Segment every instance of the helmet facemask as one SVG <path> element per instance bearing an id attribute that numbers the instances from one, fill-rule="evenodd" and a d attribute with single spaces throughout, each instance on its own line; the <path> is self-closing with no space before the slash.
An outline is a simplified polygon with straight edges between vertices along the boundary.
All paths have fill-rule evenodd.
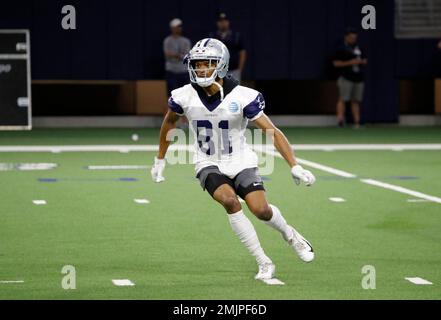
<path id="1" fill-rule="evenodd" d="M 194 59 L 192 60 L 188 60 L 188 68 L 191 82 L 195 83 L 202 87 L 207 87 L 213 84 L 218 76 L 218 69 L 219 59 Z M 208 67 L 204 67 L 199 69 L 195 66 L 197 61 L 208 61 Z M 211 75 L 209 77 L 208 75 L 212 71 Z"/>

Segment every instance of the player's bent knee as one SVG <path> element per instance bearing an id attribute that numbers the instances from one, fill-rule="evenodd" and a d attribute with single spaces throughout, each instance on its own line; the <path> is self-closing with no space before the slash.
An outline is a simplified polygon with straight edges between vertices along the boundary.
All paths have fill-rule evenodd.
<path id="1" fill-rule="evenodd" d="M 237 196 L 233 194 L 234 195 L 226 195 L 221 197 L 220 202 L 224 207 L 227 211 L 229 213 L 233 213 L 237 212 L 241 210 L 241 206 L 239 200 L 238 202 Z"/>
<path id="2" fill-rule="evenodd" d="M 269 206 L 270 205 L 265 204 L 263 205 L 256 206 L 252 208 L 251 209 L 251 210 L 256 217 L 261 220 L 268 221 L 272 218 L 272 212 Z"/>

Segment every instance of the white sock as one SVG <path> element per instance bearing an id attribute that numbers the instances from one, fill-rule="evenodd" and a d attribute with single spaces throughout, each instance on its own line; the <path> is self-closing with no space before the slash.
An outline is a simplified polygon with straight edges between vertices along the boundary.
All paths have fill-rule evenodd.
<path id="1" fill-rule="evenodd" d="M 271 219 L 269 221 L 265 221 L 266 224 L 277 230 L 282 234 L 283 238 L 287 241 L 293 237 L 292 229 L 290 227 L 282 215 L 279 209 L 275 206 L 271 204 L 270 205 L 273 215 Z"/>
<path id="2" fill-rule="evenodd" d="M 254 257 L 259 265 L 266 263 L 272 263 L 271 259 L 265 254 L 261 246 L 254 227 L 249 219 L 245 215 L 242 210 L 241 210 L 233 214 L 228 214 L 229 221 L 231 226 L 233 230 L 240 240 Z"/>

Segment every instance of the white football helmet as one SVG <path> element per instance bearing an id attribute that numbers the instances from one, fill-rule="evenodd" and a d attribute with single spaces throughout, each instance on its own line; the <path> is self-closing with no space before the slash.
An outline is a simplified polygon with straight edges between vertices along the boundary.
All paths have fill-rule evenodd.
<path id="1" fill-rule="evenodd" d="M 202 87 L 207 87 L 214 83 L 217 77 L 222 78 L 226 76 L 228 70 L 230 54 L 226 46 L 219 40 L 212 38 L 206 38 L 197 42 L 184 59 L 184 63 L 187 63 L 187 66 L 191 82 L 195 83 Z M 209 69 L 205 71 L 205 76 L 199 77 L 196 71 L 201 71 L 195 68 L 195 62 L 198 60 L 209 60 Z M 210 77 L 206 76 L 208 71 L 214 69 L 214 71 Z"/>

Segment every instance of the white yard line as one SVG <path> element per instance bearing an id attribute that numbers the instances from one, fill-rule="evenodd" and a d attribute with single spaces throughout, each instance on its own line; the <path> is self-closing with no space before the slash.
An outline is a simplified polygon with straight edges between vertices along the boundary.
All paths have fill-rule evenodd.
<path id="1" fill-rule="evenodd" d="M 304 165 L 323 171 L 339 176 L 347 178 L 355 178 L 358 177 L 354 174 L 350 173 L 337 169 L 327 166 L 314 162 L 308 160 L 297 158 L 297 162 L 303 165 Z"/>
<path id="2" fill-rule="evenodd" d="M 407 202 L 412 203 L 428 202 L 428 200 L 422 199 L 407 199 Z"/>
<path id="3" fill-rule="evenodd" d="M 90 165 L 86 167 L 86 168 L 90 170 L 138 170 L 143 169 L 141 170 L 147 169 L 151 167 L 150 165 Z"/>
<path id="4" fill-rule="evenodd" d="M 135 202 L 139 204 L 148 204 L 151 202 L 147 199 L 134 199 L 134 203 Z"/>
<path id="5" fill-rule="evenodd" d="M 326 151 L 349 150 L 349 151 L 364 150 L 381 150 L 392 151 L 415 150 L 441 150 L 441 144 L 303 144 L 295 145 L 295 144 L 291 146 L 296 150 L 303 150 Z"/>
<path id="6" fill-rule="evenodd" d="M 158 145 L 40 145 L 32 146 L 20 145 L 12 146 L 0 146 L 0 152 L 86 152 L 121 152 L 144 151 L 158 151 Z M 296 144 L 291 146 L 296 150 L 327 151 L 331 151 L 346 150 L 350 151 L 363 150 L 384 150 L 388 151 L 401 150 L 441 150 L 441 144 Z M 174 144 L 170 146 L 170 150 L 191 150 L 194 145 L 180 145 Z M 264 145 L 253 145 L 257 148 L 262 148 Z"/>
<path id="7" fill-rule="evenodd" d="M 0 284 L 9 284 L 24 283 L 24 280 L 0 280 Z"/>
<path id="8" fill-rule="evenodd" d="M 402 187 L 372 179 L 360 179 L 361 182 L 379 187 L 414 196 L 415 197 L 431 201 L 438 203 L 441 203 L 441 198 L 434 196 L 429 195 L 416 191 Z M 323 171 L 347 178 L 355 178 L 357 175 L 350 173 L 346 172 L 327 166 L 310 161 L 297 158 L 298 163 Z M 279 153 L 274 151 L 269 148 L 256 148 L 257 150 L 282 158 L 282 157 Z"/>
<path id="9" fill-rule="evenodd" d="M 327 166 L 314 162 L 299 158 L 295 158 L 299 164 L 306 165 L 312 168 L 313 168 L 333 174 L 339 176 L 347 178 L 356 178 L 356 175 L 334 168 Z M 270 148 L 266 147 L 267 148 L 262 148 L 254 146 L 254 149 L 261 152 L 272 155 L 277 157 L 282 158 L 278 151 L 271 150 Z"/>
<path id="10" fill-rule="evenodd" d="M 53 152 L 54 150 L 62 152 L 109 152 L 116 151 L 114 152 L 147 151 L 158 151 L 158 145 L 73 145 L 69 146 L 0 146 L 0 152 Z M 320 150 L 324 151 L 335 150 L 441 150 L 441 144 L 300 144 L 292 146 L 296 150 Z M 435 196 L 431 196 L 423 193 L 398 186 L 370 179 L 361 179 L 362 182 L 384 188 L 414 196 L 418 198 L 441 203 L 441 198 Z M 339 176 L 347 178 L 356 178 L 357 175 L 304 159 L 296 158 L 300 164 Z M 276 156 L 281 157 L 279 153 L 275 151 L 271 145 L 252 145 L 258 151 Z M 170 146 L 170 150 L 193 150 L 193 145 L 179 145 L 175 144 Z"/>
<path id="11" fill-rule="evenodd" d="M 113 279 L 112 282 L 114 285 L 119 286 L 133 286 L 135 285 L 131 280 L 127 279 Z"/>
<path id="12" fill-rule="evenodd" d="M 0 152 L 68 152 L 120 152 L 125 153 L 135 151 L 157 151 L 160 147 L 157 145 L 53 145 L 55 146 L 47 145 L 38 145 L 36 146 L 0 146 Z M 168 150 L 193 150 L 193 145 L 171 145 Z"/>
<path id="13" fill-rule="evenodd" d="M 340 197 L 329 197 L 329 200 L 333 202 L 345 202 L 346 200 Z"/>
<path id="14" fill-rule="evenodd" d="M 419 198 L 435 202 L 441 204 L 441 198 L 434 196 L 429 195 L 416 191 L 399 186 L 397 186 L 392 184 L 386 183 L 372 179 L 361 179 L 362 182 L 368 184 L 387 189 L 406 194 Z"/>
<path id="15" fill-rule="evenodd" d="M 419 277 L 406 277 L 405 279 L 412 283 L 416 284 L 417 285 L 432 285 L 433 283 L 429 281 Z"/>

